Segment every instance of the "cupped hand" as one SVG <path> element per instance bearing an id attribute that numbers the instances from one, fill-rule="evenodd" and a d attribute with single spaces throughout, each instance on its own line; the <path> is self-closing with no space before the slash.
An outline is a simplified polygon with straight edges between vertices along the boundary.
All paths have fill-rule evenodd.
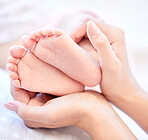
<path id="1" fill-rule="evenodd" d="M 48 128 L 53 128 L 66 126 L 73 125 L 77 125 L 82 118 L 84 119 L 88 105 L 91 98 L 89 100 L 87 104 L 86 105 L 87 100 L 87 96 L 90 96 L 90 94 L 86 92 L 86 94 L 82 93 L 78 93 L 60 97 L 55 97 L 51 95 L 47 94 L 36 93 L 30 92 L 26 90 L 14 87 L 11 83 L 11 93 L 13 97 L 14 101 L 5 104 L 5 107 L 16 112 L 24 121 L 27 126 L 30 127 L 37 128 L 41 127 Z"/>
<path id="2" fill-rule="evenodd" d="M 13 101 L 5 105 L 7 108 L 11 110 L 16 112 L 25 122 L 25 123 L 28 127 L 35 128 L 54 128 L 68 126 L 73 125 L 83 129 L 91 136 L 93 140 L 104 139 L 108 139 L 111 137 L 114 139 L 120 138 L 121 139 L 135 139 L 135 137 L 115 112 L 105 97 L 97 92 L 93 91 L 84 91 L 86 92 L 76 93 L 55 98 L 49 95 L 43 94 L 37 94 L 33 98 L 32 97 L 28 103 L 29 104 L 18 101 Z"/>
<path id="3" fill-rule="evenodd" d="M 74 125 L 80 127 L 81 127 L 82 122 L 88 121 L 88 114 L 90 114 L 92 107 L 99 103 L 98 101 L 100 100 L 100 104 L 110 106 L 106 99 L 101 95 L 94 91 L 84 91 L 86 92 L 72 94 L 60 97 L 54 97 L 48 94 L 36 94 L 32 97 L 29 99 L 28 103 L 22 102 L 16 100 L 8 103 L 5 106 L 9 109 L 16 112 L 25 122 L 28 127 L 39 128 L 39 127 L 52 128 Z"/>
<path id="4" fill-rule="evenodd" d="M 15 102 L 16 101 L 17 101 L 25 104 L 29 106 L 41 106 L 43 105 L 48 101 L 53 98 L 53 96 L 48 94 L 49 95 L 45 94 L 44 94 L 32 92 L 19 88 L 16 87 L 11 84 L 11 94 Z M 40 127 L 41 123 L 31 122 L 33 121 L 28 121 L 24 120 L 24 122 L 29 128 L 30 126 L 30 124 L 37 127 L 39 125 Z M 13 109 L 13 105 L 10 103 L 12 102 L 5 104 L 5 107 L 11 110 Z"/>
<path id="5" fill-rule="evenodd" d="M 80 24 L 71 34 L 71 38 L 78 43 L 84 37 L 88 38 L 97 52 L 98 52 L 99 57 L 99 61 L 102 73 L 102 77 L 100 85 L 101 86 L 101 90 L 106 97 L 111 101 L 114 102 L 114 100 L 118 97 L 119 99 L 121 95 L 127 96 L 127 91 L 136 90 L 135 87 L 139 87 L 138 86 L 132 74 L 128 64 L 126 52 L 124 33 L 122 29 L 107 24 L 101 21 L 97 21 L 93 22 L 94 21 L 90 21 L 88 22 L 83 22 L 83 24 Z"/>

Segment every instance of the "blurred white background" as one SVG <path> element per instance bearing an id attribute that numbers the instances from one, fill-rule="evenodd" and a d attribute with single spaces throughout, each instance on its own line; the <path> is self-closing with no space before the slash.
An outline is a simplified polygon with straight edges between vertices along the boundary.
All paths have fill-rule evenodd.
<path id="1" fill-rule="evenodd" d="M 98 10 L 98 14 L 100 14 L 106 21 L 110 23 L 121 27 L 125 30 L 127 42 L 131 45 L 131 47 L 142 49 L 142 48 L 147 49 L 148 49 L 148 41 L 147 37 L 148 31 L 148 0 L 76 0 L 72 1 L 68 0 L 17 0 L 0 0 L 0 30 L 4 30 L 3 26 L 9 25 L 6 27 L 12 30 L 13 30 L 14 25 L 12 24 L 16 24 L 20 26 L 19 24 L 24 22 L 23 26 L 27 29 L 28 25 L 26 23 L 36 22 L 38 23 L 33 23 L 29 26 L 39 26 L 49 20 L 50 16 L 52 15 L 60 9 L 70 8 L 71 7 L 75 9 L 76 8 L 85 9 L 89 8 Z M 1 39 L 1 41 L 7 40 L 5 39 Z M 2 33 L 1 36 L 3 36 Z"/>

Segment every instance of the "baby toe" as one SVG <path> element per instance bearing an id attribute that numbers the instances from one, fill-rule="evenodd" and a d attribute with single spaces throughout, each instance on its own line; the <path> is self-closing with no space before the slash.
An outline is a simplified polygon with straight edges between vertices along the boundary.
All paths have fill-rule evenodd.
<path id="1" fill-rule="evenodd" d="M 35 41 L 38 41 L 40 37 L 38 36 L 37 35 L 33 30 L 32 33 L 31 31 L 29 35 L 30 39 L 31 39 Z"/>
<path id="2" fill-rule="evenodd" d="M 8 56 L 7 63 L 11 63 L 18 64 L 18 63 L 20 59 L 17 59 L 13 57 L 9 57 Z"/>
<path id="3" fill-rule="evenodd" d="M 60 36 L 60 35 L 64 34 L 64 31 L 63 30 L 59 28 L 56 28 L 52 30 L 53 34 L 56 35 Z"/>
<path id="4" fill-rule="evenodd" d="M 21 86 L 21 82 L 18 80 L 12 80 L 12 84 L 16 87 L 20 88 Z"/>
<path id="5" fill-rule="evenodd" d="M 10 74 L 9 75 L 12 80 L 18 80 L 18 74 L 15 72 L 10 72 Z"/>
<path id="6" fill-rule="evenodd" d="M 37 36 L 42 37 L 44 35 L 42 34 L 43 28 L 39 28 L 41 29 L 37 29 L 35 32 Z"/>
<path id="7" fill-rule="evenodd" d="M 53 35 L 52 30 L 52 29 L 45 28 L 42 30 L 42 34 L 45 36 L 48 36 Z"/>
<path id="8" fill-rule="evenodd" d="M 20 58 L 24 57 L 24 55 L 25 55 L 27 51 L 24 47 L 20 46 L 15 46 L 11 47 L 9 51 L 12 57 L 16 58 L 17 59 L 22 59 Z"/>
<path id="9" fill-rule="evenodd" d="M 36 41 L 32 39 L 27 35 L 26 35 L 22 37 L 21 41 L 24 47 L 28 50 L 33 51 L 37 43 Z"/>
<path id="10" fill-rule="evenodd" d="M 10 71 L 18 72 L 17 71 L 17 66 L 13 63 L 8 63 L 7 65 L 7 69 Z"/>

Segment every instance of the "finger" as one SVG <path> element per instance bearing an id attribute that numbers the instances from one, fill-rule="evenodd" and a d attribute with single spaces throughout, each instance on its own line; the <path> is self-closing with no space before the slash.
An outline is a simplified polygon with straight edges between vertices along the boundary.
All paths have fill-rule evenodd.
<path id="1" fill-rule="evenodd" d="M 87 26 L 87 22 L 91 20 L 93 20 L 95 22 L 99 21 L 100 23 L 103 22 L 104 22 L 101 17 L 92 12 L 89 12 L 88 10 L 87 15 L 88 16 L 83 16 L 78 24 L 71 33 L 70 35 L 73 40 L 77 43 L 79 43 L 83 37 L 89 38 L 87 36 L 86 30 Z"/>
<path id="2" fill-rule="evenodd" d="M 11 85 L 11 94 L 14 100 L 16 100 L 24 103 L 28 103 L 30 99 L 30 96 L 27 91 L 23 89 L 17 88 L 15 86 L 14 87 L 12 83 Z"/>
<path id="3" fill-rule="evenodd" d="M 123 59 L 123 61 L 125 57 L 126 59 L 126 55 L 125 40 L 124 33 L 122 29 L 118 27 L 115 27 L 111 25 L 105 24 L 107 23 L 102 23 L 98 21 L 99 22 L 95 22 L 98 28 L 105 34 L 109 41 L 114 52 L 117 57 L 121 60 Z"/>
<path id="4" fill-rule="evenodd" d="M 123 42 L 124 40 L 124 33 L 122 29 L 118 27 L 113 26 L 99 21 L 95 22 L 98 28 L 106 35 L 109 40 L 111 44 L 115 42 Z"/>
<path id="5" fill-rule="evenodd" d="M 28 105 L 24 103 L 19 101 L 12 101 L 4 105 L 7 109 L 11 110 L 16 112 L 20 117 L 21 118 L 24 120 L 33 121 L 33 116 L 37 115 L 36 110 L 39 110 L 40 108 L 40 106 L 26 106 Z M 41 111 L 40 113 L 42 114 L 44 112 Z M 38 115 L 38 119 L 40 116 L 42 115 Z M 36 120 L 35 117 L 34 120 Z"/>
<path id="6" fill-rule="evenodd" d="M 14 101 L 10 102 L 7 104 L 5 104 L 5 107 L 11 110 L 16 112 L 24 121 L 38 122 L 42 124 L 46 124 L 50 126 L 52 128 L 60 127 L 70 125 L 74 125 L 79 119 L 79 117 L 74 117 L 75 115 L 78 116 L 84 114 L 85 110 L 83 107 L 83 104 L 81 104 L 80 95 L 78 96 L 74 94 L 70 95 L 55 98 L 47 102 L 46 103 L 45 105 L 41 106 L 31 106 L 24 103 L 18 101 Z M 82 91 L 81 95 L 85 94 Z M 77 104 L 75 104 L 76 102 L 77 100 Z"/>
<path id="7" fill-rule="evenodd" d="M 37 106 L 41 106 L 45 104 L 45 103 L 53 98 L 53 96 L 45 94 L 40 94 L 42 93 L 38 94 L 33 98 L 32 98 L 28 104 L 30 107 L 30 105 Z M 40 123 L 41 122 L 30 121 L 24 120 L 25 125 L 30 128 L 53 128 L 53 126 L 48 124 Z"/>
<path id="8" fill-rule="evenodd" d="M 70 35 L 71 38 L 77 43 L 79 43 L 84 36 L 85 36 L 86 32 L 86 26 L 87 28 L 86 24 L 80 24 L 79 26 L 74 29 Z"/>
<path id="9" fill-rule="evenodd" d="M 100 65 L 102 64 L 106 65 L 110 64 L 114 62 L 114 59 L 116 59 L 116 57 L 110 45 L 110 43 L 108 39 L 104 34 L 96 25 L 93 21 L 89 21 L 87 24 L 87 31 L 88 37 L 92 44 L 99 54 L 100 58 Z"/>
<path id="10" fill-rule="evenodd" d="M 24 103 L 17 101 L 13 101 L 11 102 L 10 102 L 4 105 L 7 109 L 14 111 L 19 115 L 19 117 L 25 121 L 33 121 L 41 123 L 46 124 L 46 123 L 50 125 L 50 115 L 53 119 L 52 114 L 52 110 L 53 106 L 48 104 L 48 106 L 30 106 Z"/>

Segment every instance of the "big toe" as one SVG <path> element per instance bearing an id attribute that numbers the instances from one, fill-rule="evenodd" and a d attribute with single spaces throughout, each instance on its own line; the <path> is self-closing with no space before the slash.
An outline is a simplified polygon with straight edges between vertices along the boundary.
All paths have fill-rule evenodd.
<path id="1" fill-rule="evenodd" d="M 21 46 L 12 46 L 9 51 L 10 51 L 10 54 L 15 58 L 19 59 L 23 57 L 24 57 L 25 53 L 26 55 L 27 50 Z"/>
<path id="2" fill-rule="evenodd" d="M 21 41 L 24 47 L 29 50 L 32 51 L 33 51 L 36 45 L 36 41 L 32 39 L 27 35 L 24 35 L 21 39 Z"/>

